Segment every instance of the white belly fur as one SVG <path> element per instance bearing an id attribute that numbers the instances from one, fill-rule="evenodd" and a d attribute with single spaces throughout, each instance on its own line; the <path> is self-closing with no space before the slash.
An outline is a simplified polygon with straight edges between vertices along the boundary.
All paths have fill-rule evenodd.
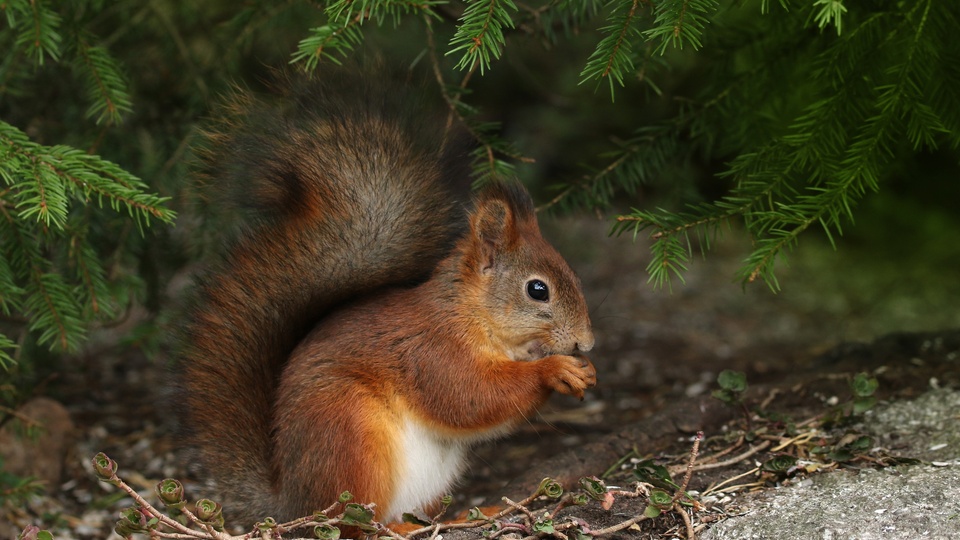
<path id="1" fill-rule="evenodd" d="M 402 513 L 422 510 L 442 496 L 448 494 L 464 467 L 466 454 L 472 442 L 495 437 L 509 430 L 509 426 L 501 426 L 483 434 L 464 438 L 443 437 L 439 433 L 408 417 L 404 422 L 402 429 L 397 490 L 388 507 L 390 515 L 379 518 L 388 521 L 399 521 Z"/>

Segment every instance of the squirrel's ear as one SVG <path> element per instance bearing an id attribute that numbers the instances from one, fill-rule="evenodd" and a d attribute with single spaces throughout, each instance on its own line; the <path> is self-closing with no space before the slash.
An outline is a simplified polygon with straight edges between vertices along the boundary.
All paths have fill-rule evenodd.
<path id="1" fill-rule="evenodd" d="M 512 209 L 506 201 L 494 198 L 490 198 L 480 201 L 474 212 L 471 220 L 472 230 L 478 245 L 479 253 L 480 270 L 486 274 L 496 263 L 499 255 L 505 251 L 516 240 L 517 234 L 515 219 Z"/>

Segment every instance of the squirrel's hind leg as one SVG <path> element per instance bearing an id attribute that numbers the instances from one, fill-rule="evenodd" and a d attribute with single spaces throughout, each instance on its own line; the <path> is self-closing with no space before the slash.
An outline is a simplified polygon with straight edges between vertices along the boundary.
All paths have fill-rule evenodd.
<path id="1" fill-rule="evenodd" d="M 342 388 L 329 392 L 314 392 L 310 395 L 299 396 L 292 405 L 295 414 L 283 415 L 283 408 L 279 409 L 275 441 L 281 497 L 284 508 L 297 514 L 286 517 L 299 517 L 325 508 L 337 501 L 341 493 L 348 490 L 353 496 L 353 501 L 362 504 L 377 503 L 377 520 L 385 519 L 395 488 L 398 436 L 394 414 L 383 400 L 359 388 Z"/>

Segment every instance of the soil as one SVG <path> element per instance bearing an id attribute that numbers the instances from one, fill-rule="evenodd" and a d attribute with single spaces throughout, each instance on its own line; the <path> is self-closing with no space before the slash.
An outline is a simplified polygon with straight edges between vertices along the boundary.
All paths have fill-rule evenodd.
<path id="1" fill-rule="evenodd" d="M 761 283 L 741 287 L 732 276 L 748 249 L 733 232 L 715 244 L 707 259 L 693 261 L 683 283 L 673 282 L 672 291 L 659 291 L 648 284 L 644 270 L 649 258 L 646 245 L 606 237 L 604 223 L 582 219 L 554 221 L 546 227 L 548 237 L 565 238 L 561 248 L 580 275 L 592 312 L 598 346 L 589 354 L 597 368 L 599 384 L 581 402 L 560 396 L 508 438 L 477 447 L 453 504 L 456 509 L 525 498 L 548 475 L 572 487 L 580 476 L 600 476 L 609 471 L 606 484 L 633 490 L 632 463 L 650 457 L 682 474 L 697 431 L 705 432 L 699 459 L 725 451 L 736 456 L 751 445 L 737 436 L 747 428 L 744 414 L 710 396 L 718 373 L 726 368 L 745 372 L 750 385 L 744 401 L 799 421 L 821 415 L 852 398 L 848 381 L 858 372 L 867 372 L 879 380 L 878 398 L 888 400 L 916 396 L 933 385 L 960 389 L 960 330 L 960 315 L 954 300 L 960 297 L 960 272 L 906 267 L 904 255 L 890 257 L 852 245 L 835 254 L 824 242 L 812 237 L 791 257 L 795 264 L 777 272 L 784 290 L 776 295 Z M 127 328 L 97 334 L 86 352 L 46 387 L 66 407 L 76 427 L 61 483 L 23 508 L 7 508 L 0 536 L 10 537 L 29 523 L 53 529 L 57 538 L 106 538 L 111 532 L 119 509 L 131 504 L 121 493 L 95 480 L 89 458 L 101 450 L 119 462 L 122 478 L 145 494 L 164 476 L 183 479 L 191 499 L 210 494 L 179 453 L 164 355 L 151 359 L 118 346 Z M 590 505 L 577 514 L 596 530 L 642 513 L 647 499 L 622 496 L 609 511 Z M 682 537 L 685 525 L 674 512 L 617 534 L 639 538 Z M 696 472 L 688 488 L 698 492 L 752 467 L 750 459 L 726 467 Z M 701 514 L 700 525 L 724 517 L 720 511 Z M 960 268 L 960 254 L 952 253 L 948 268 Z M 756 460 L 769 459 L 770 453 L 759 453 Z"/>

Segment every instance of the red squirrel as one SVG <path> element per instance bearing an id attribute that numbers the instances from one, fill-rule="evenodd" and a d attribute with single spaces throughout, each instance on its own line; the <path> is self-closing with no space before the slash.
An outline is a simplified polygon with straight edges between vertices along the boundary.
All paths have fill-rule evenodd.
<path id="1" fill-rule="evenodd" d="M 377 520 L 396 520 L 401 513 L 423 509 L 448 492 L 465 465 L 466 451 L 473 442 L 500 436 L 531 415 L 554 391 L 579 397 L 596 382 L 594 367 L 584 355 L 595 342 L 579 281 L 562 257 L 541 236 L 530 196 L 518 183 L 494 183 L 471 198 L 464 194 L 466 157 L 451 150 L 443 123 L 408 105 L 411 94 L 340 74 L 350 82 L 338 90 L 319 80 L 290 79 L 276 97 L 238 95 L 207 139 L 206 157 L 211 188 L 230 195 L 242 209 L 240 223 L 220 257 L 198 280 L 190 312 L 185 319 L 181 350 L 184 423 L 204 470 L 217 481 L 228 522 L 293 519 L 329 506 L 345 490 L 359 502 L 376 503 Z"/>

